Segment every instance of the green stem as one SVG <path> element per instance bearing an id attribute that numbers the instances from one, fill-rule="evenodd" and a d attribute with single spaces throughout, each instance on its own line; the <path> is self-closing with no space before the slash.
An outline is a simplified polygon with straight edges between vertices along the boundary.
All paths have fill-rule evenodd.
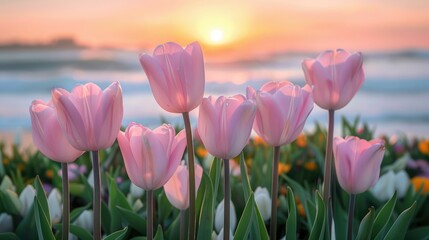
<path id="1" fill-rule="evenodd" d="M 181 210 L 180 213 L 180 240 L 184 240 L 185 238 L 185 210 Z"/>
<path id="2" fill-rule="evenodd" d="M 68 172 L 68 163 L 62 163 L 62 180 L 63 200 L 63 211 L 62 232 L 62 239 L 64 240 L 68 240 L 69 238 L 70 217 L 69 213 L 70 211 L 69 191 Z"/>
<path id="3" fill-rule="evenodd" d="M 195 183 L 195 179 L 194 156 L 194 152 L 192 136 L 192 131 L 190 123 L 189 112 L 184 112 L 186 113 L 182 113 L 185 126 L 186 135 L 187 141 L 188 166 L 189 172 L 189 199 L 190 203 L 189 210 L 189 225 L 188 240 L 195 240 L 195 224 L 196 220 L 195 207 L 195 200 L 196 194 Z"/>
<path id="4" fill-rule="evenodd" d="M 275 146 L 274 149 L 273 158 L 272 179 L 271 200 L 271 211 L 270 232 L 270 239 L 276 239 L 276 234 L 277 214 L 277 205 L 278 185 L 278 168 L 280 152 L 280 146 Z"/>
<path id="5" fill-rule="evenodd" d="M 349 201 L 348 218 L 348 224 L 347 239 L 350 240 L 352 239 L 353 233 L 353 221 L 354 215 L 355 201 L 356 195 L 352 194 L 350 194 Z"/>
<path id="6" fill-rule="evenodd" d="M 230 172 L 229 163 L 229 159 L 224 159 L 224 240 L 229 240 L 230 234 L 230 198 L 231 200 L 230 193 L 230 178 L 229 174 Z"/>
<path id="7" fill-rule="evenodd" d="M 93 228 L 93 236 L 95 240 L 101 240 L 101 188 L 100 171 L 99 160 L 98 151 L 91 151 L 92 160 L 93 166 L 94 187 L 93 198 L 93 221 L 94 223 Z"/>
<path id="8" fill-rule="evenodd" d="M 153 198 L 153 190 L 148 190 L 146 193 L 146 197 L 147 215 L 147 240 L 152 240 L 153 238 Z"/>
<path id="9" fill-rule="evenodd" d="M 325 207 L 327 214 L 327 221 L 328 233 L 332 232 L 331 231 L 332 223 L 332 205 L 331 188 L 332 166 L 332 152 L 334 125 L 334 116 L 335 110 L 329 110 L 328 127 L 328 135 L 327 140 L 325 157 L 324 176 L 324 181 L 323 198 L 325 203 Z"/>

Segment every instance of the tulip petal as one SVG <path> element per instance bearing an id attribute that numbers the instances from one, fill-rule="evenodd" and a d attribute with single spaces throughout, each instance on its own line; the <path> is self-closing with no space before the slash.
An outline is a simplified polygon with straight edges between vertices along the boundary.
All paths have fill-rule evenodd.
<path id="1" fill-rule="evenodd" d="M 249 139 L 251 132 L 256 112 L 256 107 L 251 101 L 247 100 L 241 104 L 233 113 L 229 121 L 230 126 L 228 129 L 229 141 L 230 147 L 227 159 L 232 158 L 240 154 L 240 153 L 247 143 Z"/>

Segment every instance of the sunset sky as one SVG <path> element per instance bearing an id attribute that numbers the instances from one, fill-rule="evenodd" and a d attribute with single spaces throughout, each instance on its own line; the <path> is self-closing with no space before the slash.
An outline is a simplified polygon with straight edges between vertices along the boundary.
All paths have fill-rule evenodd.
<path id="1" fill-rule="evenodd" d="M 136 0 L 116 1 L 89 1 L 85 0 L 63 1 L 38 0 L 20 1 L 0 0 L 0 43 L 21 42 L 30 42 L 34 43 L 47 42 L 58 37 L 73 37 L 77 42 L 95 47 L 110 46 L 122 48 L 140 48 L 153 49 L 156 45 L 168 41 L 174 41 L 184 45 L 195 40 L 202 43 L 207 54 L 241 54 L 256 55 L 284 51 L 316 51 L 341 47 L 352 50 L 381 50 L 423 48 L 429 48 L 429 1 L 425 0 L 402 1 L 398 0 L 354 0 L 346 1 L 342 0 L 324 1 L 311 0 L 289 1 L 285 0 L 257 1 L 252 0 L 218 1 L 169 1 L 165 0 L 149 1 Z"/>

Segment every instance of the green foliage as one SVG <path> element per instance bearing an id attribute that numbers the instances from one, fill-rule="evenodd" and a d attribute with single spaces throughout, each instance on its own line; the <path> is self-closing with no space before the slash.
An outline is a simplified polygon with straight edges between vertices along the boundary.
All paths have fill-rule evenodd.
<path id="1" fill-rule="evenodd" d="M 320 239 L 327 238 L 326 231 L 327 227 L 324 203 L 319 192 L 322 187 L 326 137 L 326 128 L 316 123 L 314 130 L 301 135 L 296 141 L 280 148 L 279 199 L 277 226 L 279 238 L 286 234 L 286 239 Z M 5 144 L 0 144 L 0 214 L 6 213 L 12 216 L 13 228 L 11 233 L 0 233 L 0 239 L 50 239 L 61 236 L 61 223 L 51 226 L 46 193 L 50 187 L 61 188 L 60 164 L 49 160 L 39 152 L 22 151 L 15 145 L 5 152 Z M 428 194 L 422 189 L 415 189 L 411 185 L 404 197 L 400 197 L 396 194 L 386 202 L 380 202 L 370 191 L 357 196 L 354 223 L 356 239 L 428 239 L 429 223 L 429 205 Z M 231 160 L 232 172 L 231 178 L 232 200 L 236 208 L 238 223 L 234 233 L 234 239 L 268 239 L 269 221 L 264 222 L 257 207 L 253 191 L 258 187 L 271 188 L 272 147 L 265 144 L 259 139 L 253 138 L 238 158 Z M 100 153 L 100 161 L 102 168 L 102 230 L 107 239 L 146 239 L 146 223 L 145 206 L 133 210 L 137 200 L 144 202 L 143 197 L 135 198 L 129 196 L 130 181 L 125 170 L 122 157 L 116 142 L 113 147 Z M 213 231 L 215 208 L 223 198 L 222 167 L 221 160 L 215 158 L 209 169 L 205 169 L 197 196 L 197 239 L 210 239 Z M 382 164 L 382 174 L 389 170 L 397 171 L 405 170 L 411 178 L 422 174 L 422 170 L 409 168 L 409 159 L 420 160 L 429 162 L 429 156 L 418 147 L 424 139 L 413 139 L 402 136 L 381 136 L 385 141 L 386 152 Z M 77 218 L 86 210 L 91 210 L 93 189 L 88 181 L 91 165 L 89 154 L 85 152 L 75 163 L 84 168 L 70 183 L 71 222 L 70 231 L 80 239 L 92 239 L 91 233 L 75 224 Z M 157 239 L 175 239 L 179 235 L 180 211 L 172 207 L 162 188 L 155 191 L 156 207 L 155 224 L 159 224 L 156 234 Z M 347 220 L 347 195 L 337 184 L 334 189 L 334 222 L 336 239 L 346 238 Z M 341 132 L 342 136 L 351 135 L 366 139 L 374 139 L 374 130 L 358 119 L 341 118 Z M 36 191 L 36 197 L 26 216 L 21 216 L 19 195 L 27 184 L 33 184 Z M 212 157 L 198 157 L 202 165 Z M 202 145 L 196 142 L 195 146 L 204 150 Z"/>

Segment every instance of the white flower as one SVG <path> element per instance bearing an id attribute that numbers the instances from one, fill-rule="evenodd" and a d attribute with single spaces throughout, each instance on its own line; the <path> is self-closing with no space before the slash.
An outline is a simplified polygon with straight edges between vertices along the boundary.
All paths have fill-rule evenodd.
<path id="1" fill-rule="evenodd" d="M 0 216 L 0 233 L 5 232 L 9 232 L 13 231 L 13 221 L 12 216 L 6 213 L 1 213 Z"/>
<path id="2" fill-rule="evenodd" d="M 34 201 L 34 197 L 36 196 L 34 187 L 31 185 L 27 185 L 23 190 L 20 195 L 19 198 L 21 205 L 20 212 L 22 217 L 26 216 L 30 209 Z"/>
<path id="3" fill-rule="evenodd" d="M 224 226 L 224 200 L 222 200 L 219 204 L 216 209 L 215 216 L 215 228 L 217 232 L 220 232 L 221 230 Z M 232 201 L 230 201 L 230 228 L 232 232 L 235 228 L 237 219 L 236 218 L 236 214 L 234 205 Z"/>
<path id="4" fill-rule="evenodd" d="M 375 185 L 370 191 L 374 196 L 376 198 L 380 201 L 386 201 L 390 199 L 396 191 L 398 198 L 404 197 L 409 186 L 410 182 L 409 178 L 406 172 L 402 170 L 396 174 L 391 170 L 385 174 L 380 177 L 378 181 Z"/>
<path id="5" fill-rule="evenodd" d="M 74 222 L 75 225 L 83 228 L 89 232 L 92 233 L 93 231 L 93 211 L 91 210 L 84 210 Z"/>
<path id="6" fill-rule="evenodd" d="M 135 199 L 139 198 L 143 195 L 144 191 L 143 189 L 137 186 L 133 183 L 131 181 L 130 188 L 129 192 L 131 196 Z"/>
<path id="7" fill-rule="evenodd" d="M 224 238 L 224 229 L 222 228 L 217 236 L 216 240 L 223 240 Z M 230 231 L 230 238 L 228 239 L 233 239 L 233 235 L 231 229 Z"/>
<path id="8" fill-rule="evenodd" d="M 398 198 L 401 198 L 405 196 L 407 191 L 410 184 L 410 180 L 408 174 L 403 170 L 395 174 L 395 186 L 398 196 Z"/>
<path id="9" fill-rule="evenodd" d="M 255 199 L 256 204 L 259 210 L 264 221 L 266 221 L 271 218 L 271 200 L 270 195 L 267 189 L 268 188 L 265 188 L 257 187 L 254 193 Z"/>
<path id="10" fill-rule="evenodd" d="M 94 174 L 93 170 L 91 170 L 88 176 L 87 180 L 89 185 L 94 189 Z"/>
<path id="11" fill-rule="evenodd" d="M 57 189 L 55 187 L 50 193 L 47 200 L 48 202 L 49 211 L 50 215 L 51 224 L 56 224 L 60 222 L 62 217 L 62 200 L 61 195 Z"/>

